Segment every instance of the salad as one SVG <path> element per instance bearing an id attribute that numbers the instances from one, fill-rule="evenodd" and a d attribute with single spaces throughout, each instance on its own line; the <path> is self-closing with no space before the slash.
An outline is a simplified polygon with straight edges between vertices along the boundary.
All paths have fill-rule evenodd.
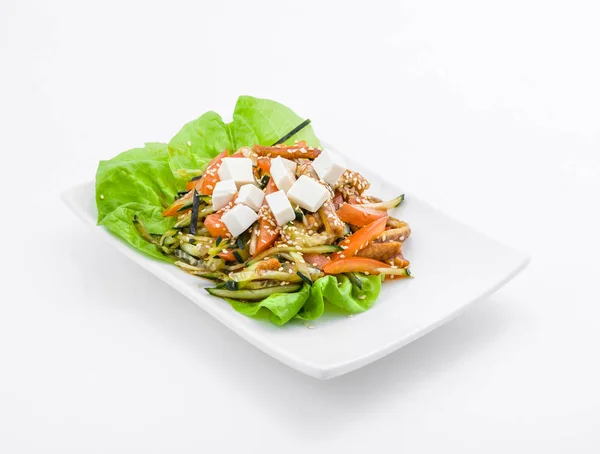
<path id="1" fill-rule="evenodd" d="M 328 306 L 336 306 L 351 314 L 365 311 L 374 304 L 383 280 L 410 277 L 409 262 L 403 257 L 402 246 L 411 233 L 409 224 L 390 215 L 387 211 L 403 203 L 404 194 L 386 202 L 368 192 L 371 183 L 359 173 L 347 167 L 343 156 L 321 146 L 310 125 L 285 106 L 269 100 L 243 96 L 237 100 L 232 123 L 225 123 L 217 113 L 209 112 L 187 124 L 168 144 L 148 143 L 144 147 L 127 151 L 110 160 L 100 162 L 96 178 L 96 195 L 98 222 L 144 253 L 172 263 L 190 274 L 214 281 L 214 286 L 205 288 L 210 294 L 225 299 L 238 311 L 251 316 L 267 315 L 275 324 L 282 325 L 294 318 L 313 320 L 321 316 Z"/>

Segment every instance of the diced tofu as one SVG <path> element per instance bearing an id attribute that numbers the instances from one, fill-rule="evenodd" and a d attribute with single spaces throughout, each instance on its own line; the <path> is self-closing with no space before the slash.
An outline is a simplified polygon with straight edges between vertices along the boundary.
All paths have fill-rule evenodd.
<path id="1" fill-rule="evenodd" d="M 240 188 L 236 202 L 238 204 L 243 204 L 251 208 L 257 212 L 260 208 L 263 202 L 264 196 L 264 192 L 257 187 L 253 184 L 246 184 Z"/>
<path id="2" fill-rule="evenodd" d="M 246 184 L 254 183 L 254 179 L 252 169 L 252 160 L 249 158 L 235 158 L 229 157 L 227 158 L 223 158 L 222 163 L 218 171 L 219 178 L 222 180 L 233 180 L 238 188 Z"/>
<path id="3" fill-rule="evenodd" d="M 281 158 L 286 167 L 295 175 L 296 171 L 297 165 L 294 161 L 286 159 L 287 158 Z"/>
<path id="4" fill-rule="evenodd" d="M 232 180 L 221 180 L 216 183 L 213 191 L 212 200 L 212 205 L 214 210 L 217 211 L 222 208 L 230 202 L 237 191 L 236 183 Z"/>
<path id="5" fill-rule="evenodd" d="M 290 169 L 285 163 L 283 158 L 279 157 L 271 160 L 271 165 L 270 169 L 271 175 L 278 189 L 282 190 L 287 193 L 287 191 L 291 188 L 295 181 L 295 176 Z"/>
<path id="6" fill-rule="evenodd" d="M 250 208 L 245 205 L 236 205 L 224 214 L 221 219 L 233 237 L 237 237 L 245 231 L 258 219 L 258 215 Z"/>
<path id="7" fill-rule="evenodd" d="M 346 166 L 344 158 L 338 154 L 325 149 L 321 153 L 313 162 L 313 167 L 320 179 L 321 179 L 330 185 L 334 185 L 346 170 Z"/>
<path id="8" fill-rule="evenodd" d="M 316 212 L 329 197 L 329 191 L 319 182 L 303 174 L 294 184 L 287 194 L 288 199 L 293 203 L 311 212 Z"/>
<path id="9" fill-rule="evenodd" d="M 279 225 L 283 225 L 295 219 L 295 213 L 284 191 L 280 189 L 279 191 L 266 195 L 266 200 L 278 224 Z"/>

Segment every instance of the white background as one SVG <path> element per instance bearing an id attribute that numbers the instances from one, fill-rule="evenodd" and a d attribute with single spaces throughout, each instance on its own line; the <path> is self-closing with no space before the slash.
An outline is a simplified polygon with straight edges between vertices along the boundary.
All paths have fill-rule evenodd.
<path id="1" fill-rule="evenodd" d="M 0 0 L 0 183 L 3 268 L 0 295 L 0 453 L 115 453 L 324 452 L 597 453 L 600 449 L 600 226 L 597 219 L 600 188 L 600 7 L 596 1 L 477 1 L 325 2 L 306 0 L 291 2 L 101 2 Z M 533 255 L 531 266 L 501 291 L 442 328 L 366 368 L 323 383 L 294 372 L 251 347 L 190 302 L 100 242 L 58 199 L 62 190 L 93 177 L 98 160 L 148 141 L 167 141 L 183 123 L 212 108 L 229 117 L 239 93 L 277 99 L 313 120 L 317 134 L 351 154 L 380 161 L 382 176 L 397 179 L 446 212 Z"/>

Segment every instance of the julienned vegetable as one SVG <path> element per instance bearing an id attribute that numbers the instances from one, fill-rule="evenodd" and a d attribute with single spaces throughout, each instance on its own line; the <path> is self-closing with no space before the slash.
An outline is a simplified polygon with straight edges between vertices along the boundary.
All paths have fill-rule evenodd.
<path id="1" fill-rule="evenodd" d="M 402 254 L 402 243 L 411 235 L 408 224 L 391 216 L 387 211 L 401 205 L 404 195 L 385 201 L 366 193 L 370 183 L 357 172 L 346 168 L 343 157 L 322 148 L 310 125 L 284 106 L 273 101 L 243 96 L 238 99 L 231 124 L 224 124 L 219 114 L 209 112 L 189 123 L 167 144 L 150 143 L 99 164 L 96 180 L 96 200 L 98 208 L 98 222 L 144 253 L 173 263 L 188 273 L 214 281 L 215 288 L 206 288 L 210 294 L 224 298 L 238 311 L 247 315 L 269 310 L 273 322 L 281 326 L 293 318 L 312 320 L 322 315 L 327 301 L 354 314 L 368 309 L 376 301 L 382 280 L 409 277 L 408 262 Z M 260 191 L 251 186 L 236 194 L 245 183 L 255 185 Z"/>

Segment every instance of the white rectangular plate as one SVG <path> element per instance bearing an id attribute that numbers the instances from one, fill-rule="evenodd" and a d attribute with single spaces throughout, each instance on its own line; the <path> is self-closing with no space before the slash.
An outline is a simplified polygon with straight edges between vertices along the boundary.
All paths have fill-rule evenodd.
<path id="1" fill-rule="evenodd" d="M 404 246 L 404 254 L 410 261 L 414 278 L 384 282 L 378 301 L 370 310 L 351 318 L 338 314 L 327 314 L 310 324 L 315 329 L 308 329 L 302 321 L 294 320 L 283 327 L 278 327 L 264 320 L 257 320 L 237 313 L 225 301 L 208 295 L 202 288 L 214 284 L 185 273 L 175 266 L 152 259 L 138 252 L 102 227 L 96 227 L 97 213 L 94 194 L 94 186 L 92 182 L 67 190 L 62 197 L 68 205 L 82 220 L 96 231 L 111 245 L 160 279 L 173 287 L 246 340 L 272 357 L 301 372 L 320 379 L 332 378 L 364 366 L 398 349 L 448 321 L 472 303 L 484 298 L 500 288 L 527 266 L 529 259 L 527 255 L 500 243 L 450 218 L 408 193 L 405 202 L 396 210 L 396 216 L 410 223 L 413 233 Z M 392 183 L 382 182 L 375 173 L 362 170 L 360 165 L 349 161 L 349 167 L 360 171 L 372 184 L 371 193 L 387 200 L 403 192 Z"/>

